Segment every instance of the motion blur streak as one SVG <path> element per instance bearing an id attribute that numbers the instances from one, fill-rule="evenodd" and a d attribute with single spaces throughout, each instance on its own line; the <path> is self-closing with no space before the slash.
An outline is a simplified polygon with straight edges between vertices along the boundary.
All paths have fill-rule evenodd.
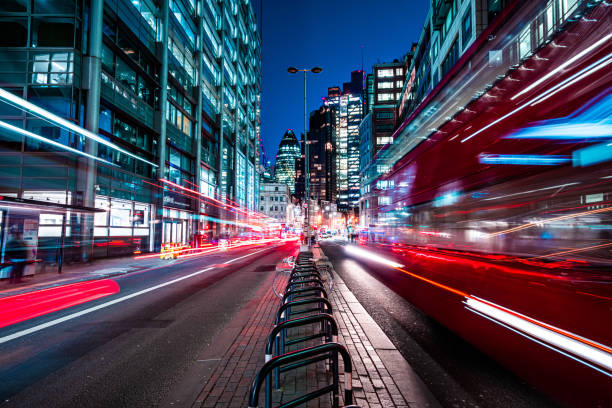
<path id="1" fill-rule="evenodd" d="M 538 321 L 497 305 L 472 297 L 468 297 L 465 302 L 469 310 L 477 311 L 486 316 L 545 342 L 548 344 L 577 356 L 606 369 L 612 372 L 612 350 L 608 347 Z M 612 374 L 603 372 L 611 377 Z"/>
<path id="2" fill-rule="evenodd" d="M 215 268 L 213 267 L 209 267 L 184 276 L 179 277 L 171 280 L 125 296 L 118 298 L 109 301 L 80 311 L 66 316 L 49 321 L 45 323 L 22 330 L 0 338 L 0 344 L 2 344 L 10 341 L 59 324 L 96 311 L 122 302 L 130 299 L 182 281 L 199 275 Z M 240 257 L 235 258 L 225 263 L 231 263 L 237 260 L 254 255 L 268 249 L 269 248 L 265 248 Z"/>
<path id="3" fill-rule="evenodd" d="M 479 161 L 484 164 L 499 164 L 522 165 L 557 165 L 571 162 L 572 160 L 570 156 L 553 155 L 521 155 L 487 154 L 479 154 Z"/>
<path id="4" fill-rule="evenodd" d="M 126 150 L 114 144 L 92 132 L 80 127 L 73 123 L 56 115 L 5 90 L 0 88 L 0 98 L 9 104 L 14 106 L 21 110 L 25 110 L 33 115 L 52 123 L 56 124 L 64 128 L 72 131 L 80 135 L 93 140 L 110 148 L 118 151 L 137 160 L 144 162 L 154 167 L 158 167 L 156 164 L 146 160 L 141 157 Z"/>
<path id="5" fill-rule="evenodd" d="M 0 328 L 33 318 L 117 293 L 120 291 L 119 286 L 115 281 L 108 279 L 71 284 L 3 298 L 0 299 Z"/>
<path id="6" fill-rule="evenodd" d="M 513 197 L 514 196 L 528 194 L 536 192 L 548 190 L 553 189 L 557 189 L 578 184 L 580 184 L 576 182 L 571 182 L 573 183 L 568 183 L 557 185 L 536 189 L 518 192 L 519 193 L 505 194 L 507 195 L 498 196 L 490 198 L 485 198 L 484 201 L 495 200 L 503 198 Z"/>
<path id="7" fill-rule="evenodd" d="M 535 257 L 531 258 L 527 258 L 530 259 L 537 259 L 555 256 L 571 253 L 579 252 L 584 251 L 611 246 L 612 246 L 612 243 L 605 243 L 607 244 L 603 244 L 591 246 L 583 248 L 579 248 L 563 251 Z"/>
<path id="8" fill-rule="evenodd" d="M 25 136 L 53 146 L 76 154 L 82 156 L 113 166 L 115 165 L 103 159 L 70 147 L 63 144 L 55 141 L 18 127 L 14 126 L 0 120 L 0 127 L 8 130 Z"/>
<path id="9" fill-rule="evenodd" d="M 594 63 L 544 92 L 531 99 L 525 103 L 519 106 L 510 112 L 495 120 L 462 140 L 461 139 L 461 144 L 467 141 L 491 127 L 529 106 L 532 106 L 547 98 L 558 91 L 565 89 L 568 86 L 573 84 L 578 80 L 583 79 L 587 76 L 606 66 L 612 57 L 612 54 L 608 54 L 603 58 Z"/>
<path id="10" fill-rule="evenodd" d="M 418 279 L 455 294 L 464 297 L 464 302 L 470 310 L 479 312 L 479 313 L 543 341 L 549 344 L 581 357 L 607 369 L 612 372 L 612 349 L 606 346 L 559 328 L 549 325 L 493 303 L 483 300 L 464 292 L 400 268 L 394 268 L 400 271 Z M 612 376 L 612 374 L 601 371 L 607 375 Z"/>
<path id="11" fill-rule="evenodd" d="M 396 267 L 395 269 L 411 276 L 425 282 L 460 296 L 468 298 L 471 296 L 466 293 L 435 281 L 424 277 L 403 269 Z"/>
<path id="12" fill-rule="evenodd" d="M 565 220 L 582 216 L 601 213 L 611 211 L 612 207 L 604 208 L 567 215 L 546 219 L 540 220 L 536 222 L 532 222 L 528 223 L 509 229 L 489 234 L 488 233 L 488 237 L 493 237 L 514 232 L 540 225 L 553 222 Z"/>
<path id="13" fill-rule="evenodd" d="M 352 255 L 360 257 L 383 264 L 391 267 L 398 268 L 402 267 L 403 265 L 392 261 L 382 257 L 378 255 L 373 252 L 365 250 L 359 247 L 351 245 L 347 245 L 345 248 L 345 251 Z"/>
<path id="14" fill-rule="evenodd" d="M 608 34 L 608 35 L 602 38 L 598 41 L 593 44 L 576 55 L 541 77 L 530 85 L 525 88 L 510 98 L 510 100 L 514 100 L 521 95 L 533 89 L 540 84 L 560 72 L 565 68 L 595 50 L 600 46 L 607 43 L 612 38 L 612 34 Z"/>

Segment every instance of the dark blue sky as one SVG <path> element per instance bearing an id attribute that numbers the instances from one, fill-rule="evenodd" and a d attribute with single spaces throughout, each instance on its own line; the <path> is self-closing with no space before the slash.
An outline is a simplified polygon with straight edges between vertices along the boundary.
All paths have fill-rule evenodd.
<path id="1" fill-rule="evenodd" d="M 261 11 L 263 21 L 262 68 L 261 131 L 266 157 L 273 161 L 281 138 L 287 128 L 292 128 L 298 136 L 303 130 L 303 74 L 289 74 L 286 69 L 290 66 L 310 68 L 316 66 L 323 67 L 323 72 L 319 74 L 308 74 L 308 113 L 321 105 L 321 98 L 327 95 L 327 88 L 350 80 L 350 71 L 361 69 L 362 62 L 361 49 L 363 45 L 364 70 L 370 73 L 372 65 L 378 62 L 388 62 L 401 57 L 408 51 L 412 43 L 418 41 L 429 6 L 428 0 L 254 0 L 254 7 L 257 14 Z M 259 8 L 263 1 L 263 10 Z"/>

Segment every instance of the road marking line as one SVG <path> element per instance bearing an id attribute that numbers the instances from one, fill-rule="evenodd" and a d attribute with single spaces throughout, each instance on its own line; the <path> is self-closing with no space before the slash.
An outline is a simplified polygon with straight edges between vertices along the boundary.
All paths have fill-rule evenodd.
<path id="1" fill-rule="evenodd" d="M 0 338 L 0 344 L 2 344 L 10 341 L 36 332 L 76 318 L 130 299 L 181 281 L 201 274 L 215 268 L 213 267 L 209 267 L 199 271 L 180 277 L 128 295 L 86 309 L 39 325 L 28 328 Z M 268 249 L 270 248 L 264 248 L 264 249 L 233 259 L 225 263 L 230 263 L 253 255 Z"/>

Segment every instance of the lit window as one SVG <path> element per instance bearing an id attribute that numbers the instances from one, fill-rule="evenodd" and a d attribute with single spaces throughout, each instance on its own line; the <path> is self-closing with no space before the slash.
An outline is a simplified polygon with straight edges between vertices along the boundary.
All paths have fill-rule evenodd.
<path id="1" fill-rule="evenodd" d="M 394 73 L 394 70 L 392 69 L 380 69 L 378 70 L 377 71 L 377 77 L 383 78 L 388 77 L 393 77 Z"/>
<path id="2" fill-rule="evenodd" d="M 392 143 L 393 139 L 392 137 L 378 137 L 377 140 L 377 145 L 385 145 L 389 143 Z"/>

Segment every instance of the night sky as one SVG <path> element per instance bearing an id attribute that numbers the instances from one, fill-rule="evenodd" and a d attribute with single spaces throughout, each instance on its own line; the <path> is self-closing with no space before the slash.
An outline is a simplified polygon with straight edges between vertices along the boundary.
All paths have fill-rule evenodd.
<path id="1" fill-rule="evenodd" d="M 286 69 L 291 65 L 300 68 L 323 67 L 323 72 L 319 74 L 308 74 L 308 113 L 321 106 L 321 98 L 327 95 L 327 88 L 350 81 L 350 72 L 362 68 L 362 45 L 364 70 L 369 73 L 373 64 L 380 62 L 389 62 L 402 57 L 419 38 L 429 6 L 430 0 L 254 0 L 255 13 L 262 14 L 263 43 L 262 48 L 262 93 L 261 130 L 266 158 L 273 161 L 281 138 L 287 128 L 292 128 L 298 136 L 303 130 L 303 73 L 289 74 Z M 259 7 L 263 1 L 263 10 Z"/>

